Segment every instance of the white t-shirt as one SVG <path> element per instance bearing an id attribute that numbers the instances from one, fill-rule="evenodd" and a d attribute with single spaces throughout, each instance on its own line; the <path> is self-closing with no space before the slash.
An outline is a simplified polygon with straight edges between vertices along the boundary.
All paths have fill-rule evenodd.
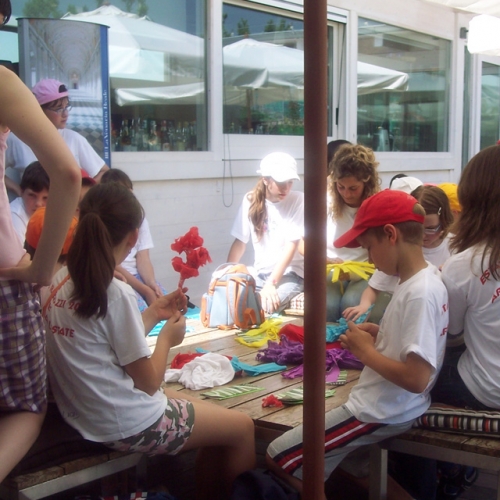
<path id="1" fill-rule="evenodd" d="M 18 197 L 10 203 L 10 208 L 12 220 L 13 225 L 17 235 L 22 245 L 24 245 L 26 233 L 27 225 L 31 216 L 26 212 L 23 200 L 21 197 Z"/>
<path id="2" fill-rule="evenodd" d="M 335 220 L 336 226 L 335 236 L 334 240 L 337 239 L 353 227 L 356 214 L 359 208 L 356 208 L 345 206 L 342 215 Z M 355 248 L 336 248 L 337 256 L 344 261 L 349 261 L 364 262 L 368 261 L 368 254 L 367 250 L 361 247 Z"/>
<path id="3" fill-rule="evenodd" d="M 368 283 L 370 287 L 378 291 L 383 292 L 393 293 L 399 281 L 399 276 L 394 276 L 388 275 L 380 270 L 376 269 L 374 273 L 370 278 Z"/>
<path id="4" fill-rule="evenodd" d="M 441 268 L 442 266 L 450 256 L 451 254 L 449 246 L 451 236 L 449 233 L 436 248 L 427 248 L 423 247 L 423 253 L 425 260 L 430 262 L 437 267 Z"/>
<path id="5" fill-rule="evenodd" d="M 71 151 L 81 169 L 85 170 L 91 177 L 95 177 L 104 165 L 104 162 L 84 137 L 78 133 L 70 129 L 65 128 L 58 131 Z M 12 133 L 7 138 L 6 164 L 6 168 L 12 168 L 23 171 L 31 162 L 38 160 L 30 148 Z"/>
<path id="6" fill-rule="evenodd" d="M 130 286 L 114 278 L 108 289 L 108 309 L 106 317 L 83 319 L 75 316 L 75 303 L 70 299 L 73 288 L 72 280 L 67 281 L 56 293 L 44 317 L 47 330 L 47 362 L 51 387 L 60 412 L 67 423 L 79 431 L 85 439 L 102 442 L 126 438 L 144 430 L 160 418 L 166 407 L 167 399 L 160 389 L 152 396 L 135 387 L 133 380 L 126 372 L 123 366 L 150 355 L 151 351 L 146 342 L 144 325 L 137 304 L 136 295 Z M 54 277 L 51 288 L 57 286 L 68 274 L 65 266 Z"/>
<path id="7" fill-rule="evenodd" d="M 326 239 L 326 244 L 327 258 L 332 259 L 338 257 L 338 253 L 336 248 L 334 247 L 334 243 L 336 231 L 336 224 L 332 216 L 328 213 L 327 216 Z M 331 203 L 331 196 L 329 192 L 327 194 L 327 208 L 329 212 L 329 210 Z"/>
<path id="8" fill-rule="evenodd" d="M 397 424 L 411 421 L 425 412 L 430 404 L 430 391 L 440 370 L 444 355 L 448 322 L 447 293 L 437 268 L 431 264 L 403 283 L 398 284 L 381 322 L 375 345 L 377 351 L 389 358 L 399 361 L 405 361 L 408 353 L 415 353 L 428 362 L 434 369 L 427 387 L 422 394 L 411 393 L 389 381 L 367 366 L 362 371 L 358 383 L 352 390 L 346 404 L 350 411 L 362 422 L 375 422 L 391 424 Z"/>
<path id="9" fill-rule="evenodd" d="M 267 274 L 271 273 L 282 254 L 286 243 L 300 240 L 304 235 L 304 197 L 303 192 L 291 191 L 284 199 L 276 203 L 272 203 L 266 200 L 267 219 L 263 236 L 258 240 L 249 217 L 250 202 L 246 194 L 244 197 L 230 234 L 247 245 L 251 237 L 255 255 L 254 267 L 257 274 Z M 302 278 L 304 274 L 304 260 L 297 250 L 284 274 L 294 272 Z"/>
<path id="10" fill-rule="evenodd" d="M 499 340 L 500 326 L 500 281 L 495 280 L 489 271 L 482 271 L 481 262 L 484 248 L 475 246 L 460 253 L 452 255 L 443 266 L 442 277 L 449 294 L 450 319 L 449 334 L 458 334 L 464 331 L 464 341 L 467 348 L 459 360 L 458 370 L 462 379 L 467 387 L 478 400 L 489 407 L 500 409 L 500 344 Z M 487 254 L 483 267 L 488 267 L 489 257 Z"/>
<path id="11" fill-rule="evenodd" d="M 131 274 L 135 277 L 138 273 L 136 256 L 138 251 L 149 249 L 153 248 L 154 246 L 148 223 L 145 217 L 139 229 L 139 233 L 137 242 L 121 265 Z"/>

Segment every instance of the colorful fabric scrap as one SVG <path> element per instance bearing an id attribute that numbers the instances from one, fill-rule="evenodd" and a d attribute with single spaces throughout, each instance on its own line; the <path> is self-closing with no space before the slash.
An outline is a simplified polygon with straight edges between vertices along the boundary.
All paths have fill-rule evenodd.
<path id="1" fill-rule="evenodd" d="M 279 341 L 279 336 L 280 326 L 283 320 L 280 318 L 269 318 L 257 328 L 255 328 L 239 333 L 237 333 L 235 339 L 242 344 L 251 347 L 263 347 L 269 340 L 274 341 Z"/>

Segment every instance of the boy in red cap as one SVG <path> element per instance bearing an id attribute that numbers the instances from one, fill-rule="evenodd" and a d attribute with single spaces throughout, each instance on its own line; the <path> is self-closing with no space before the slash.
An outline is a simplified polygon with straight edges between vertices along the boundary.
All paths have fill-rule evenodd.
<path id="1" fill-rule="evenodd" d="M 406 431 L 412 426 L 413 421 L 427 410 L 430 404 L 430 392 L 443 362 L 448 321 L 448 296 L 437 269 L 423 259 L 422 249 L 424 210 L 413 197 L 401 191 L 385 190 L 365 199 L 357 213 L 353 227 L 334 243 L 336 247 L 364 247 L 368 252 L 370 261 L 379 269 L 389 275 L 399 275 L 399 282 L 380 325 L 369 323 L 359 325 L 349 322 L 348 330 L 340 338 L 343 347 L 348 349 L 364 363 L 358 384 L 353 388 L 346 404 L 325 414 L 325 479 L 349 453 L 362 446 L 369 445 Z M 286 433 L 271 443 L 267 451 L 268 466 L 301 492 L 303 459 L 302 426 Z M 355 475 L 359 476 L 360 466 L 356 462 Z"/>

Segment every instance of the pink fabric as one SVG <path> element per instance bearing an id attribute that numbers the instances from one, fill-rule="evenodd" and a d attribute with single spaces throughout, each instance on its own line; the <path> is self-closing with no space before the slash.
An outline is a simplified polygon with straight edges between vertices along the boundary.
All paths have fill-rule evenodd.
<path id="1" fill-rule="evenodd" d="M 9 132 L 0 132 L 0 240 L 2 243 L 0 254 L 0 268 L 3 268 L 15 266 L 21 259 L 25 252 L 13 227 L 8 198 L 6 190 L 4 177 L 5 175 L 5 154 L 7 137 Z"/>

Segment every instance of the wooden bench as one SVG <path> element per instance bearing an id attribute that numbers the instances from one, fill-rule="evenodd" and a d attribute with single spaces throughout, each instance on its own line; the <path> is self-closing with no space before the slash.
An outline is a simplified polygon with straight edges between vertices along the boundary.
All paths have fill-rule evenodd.
<path id="1" fill-rule="evenodd" d="M 131 468 L 135 468 L 138 479 L 145 481 L 147 460 L 144 454 L 116 452 L 107 448 L 100 444 L 87 441 L 68 425 L 63 420 L 54 404 L 49 404 L 48 411 L 39 437 L 27 454 L 23 459 L 0 485 L 0 496 L 1 500 L 20 499 L 41 499 Z"/>
<path id="2" fill-rule="evenodd" d="M 387 498 L 387 457 L 388 451 L 394 451 L 422 457 L 495 471 L 497 475 L 497 500 L 500 500 L 500 440 L 486 436 L 470 435 L 414 428 L 399 436 L 381 442 L 371 447 L 370 464 L 370 500 L 383 500 Z"/>

